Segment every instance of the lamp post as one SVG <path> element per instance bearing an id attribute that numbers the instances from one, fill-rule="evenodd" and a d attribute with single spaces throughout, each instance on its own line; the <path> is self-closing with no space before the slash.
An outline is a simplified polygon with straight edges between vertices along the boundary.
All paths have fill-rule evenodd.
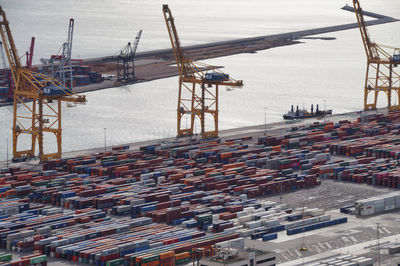
<path id="1" fill-rule="evenodd" d="M 380 260 L 380 249 L 379 236 L 380 238 L 379 231 L 380 225 L 381 224 L 377 223 L 377 258 L 378 264 L 379 266 L 381 265 Z"/>
<path id="2" fill-rule="evenodd" d="M 106 128 L 104 128 L 104 152 L 106 152 Z"/>
<path id="3" fill-rule="evenodd" d="M 324 101 L 324 112 L 323 119 L 324 117 L 324 122 L 325 124 L 326 110 L 326 101 L 324 98 L 323 103 Z"/>
<path id="4" fill-rule="evenodd" d="M 265 107 L 264 107 L 264 136 L 266 136 L 266 126 L 267 128 L 266 123 L 266 119 L 267 121 L 266 116 L 266 112 L 267 108 Z"/>
<path id="5" fill-rule="evenodd" d="M 6 151 L 7 150 L 6 164 L 7 170 L 8 168 L 9 164 L 8 166 L 9 152 L 9 146 L 8 137 L 7 140 L 7 147 Z"/>

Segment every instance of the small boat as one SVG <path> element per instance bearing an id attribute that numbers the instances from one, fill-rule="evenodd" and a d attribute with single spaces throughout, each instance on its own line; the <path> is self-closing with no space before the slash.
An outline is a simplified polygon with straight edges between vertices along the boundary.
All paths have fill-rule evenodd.
<path id="1" fill-rule="evenodd" d="M 332 115 L 332 110 L 319 110 L 319 106 L 318 104 L 314 113 L 314 108 L 312 104 L 311 107 L 311 112 L 309 112 L 305 109 L 304 108 L 299 110 L 299 109 L 298 105 L 295 112 L 292 104 L 291 109 L 287 114 L 283 115 L 284 120 L 302 119 L 306 118 L 323 117 L 327 115 Z"/>

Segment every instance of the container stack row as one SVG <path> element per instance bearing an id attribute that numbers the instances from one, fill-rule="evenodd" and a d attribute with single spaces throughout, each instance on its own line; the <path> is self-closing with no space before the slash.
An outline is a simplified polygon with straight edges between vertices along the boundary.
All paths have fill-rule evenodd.
<path id="1" fill-rule="evenodd" d="M 400 192 L 395 192 L 371 198 L 359 200 L 355 202 L 355 213 L 362 216 L 385 212 L 386 211 L 391 211 L 396 209 L 400 209 Z"/>

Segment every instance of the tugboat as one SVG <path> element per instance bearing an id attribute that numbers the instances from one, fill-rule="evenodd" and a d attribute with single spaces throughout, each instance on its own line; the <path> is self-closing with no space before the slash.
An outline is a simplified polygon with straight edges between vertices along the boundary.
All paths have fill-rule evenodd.
<path id="1" fill-rule="evenodd" d="M 300 110 L 298 106 L 296 106 L 296 111 L 294 111 L 294 107 L 292 104 L 291 109 L 287 114 L 283 115 L 283 118 L 286 120 L 300 119 L 318 117 L 322 117 L 326 115 L 330 115 L 332 114 L 332 110 L 328 110 L 324 111 L 325 110 L 319 110 L 319 105 L 317 104 L 316 110 L 314 113 L 314 108 L 312 104 L 311 107 L 311 112 L 309 112 L 305 109 L 304 108 Z"/>

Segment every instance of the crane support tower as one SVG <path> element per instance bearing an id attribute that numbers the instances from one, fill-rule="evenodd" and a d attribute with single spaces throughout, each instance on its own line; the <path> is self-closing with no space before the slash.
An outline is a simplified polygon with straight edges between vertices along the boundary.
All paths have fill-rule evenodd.
<path id="1" fill-rule="evenodd" d="M 13 97 L 14 88 L 14 84 L 11 78 L 11 73 L 9 69 L 7 69 L 5 56 L 4 51 L 3 43 L 0 40 L 0 55 L 2 63 L 1 66 L 1 72 L 6 76 L 8 87 L 8 91 L 6 95 L 4 95 L 7 102 L 8 101 L 12 101 Z"/>
<path id="2" fill-rule="evenodd" d="M 31 44 L 29 49 L 29 53 L 27 50 L 26 55 L 26 68 L 30 70 L 32 70 L 33 56 L 35 40 L 35 37 L 32 37 L 31 40 Z"/>
<path id="3" fill-rule="evenodd" d="M 55 79 L 22 67 L 12 35 L 6 15 L 0 5 L 0 32 L 2 40 L 6 53 L 10 69 L 15 86 L 13 112 L 13 123 L 12 127 L 13 137 L 13 160 L 35 157 L 36 144 L 38 144 L 38 154 L 39 158 L 42 162 L 52 158 L 57 158 L 61 157 L 61 136 L 62 131 L 61 124 L 61 102 L 83 103 L 86 102 L 85 96 L 75 94 Z M 44 134 L 47 137 L 55 136 L 57 151 L 53 153 L 45 153 L 44 148 Z M 27 149 L 19 149 L 19 146 L 25 146 L 26 143 L 30 143 Z M 20 137 L 24 137 L 23 141 L 19 144 Z"/>
<path id="4" fill-rule="evenodd" d="M 225 86 L 230 89 L 236 87 L 242 87 L 244 83 L 240 80 L 235 80 L 229 77 L 229 75 L 216 70 L 216 67 L 207 65 L 201 66 L 185 56 L 179 40 L 173 17 L 168 5 L 163 5 L 163 12 L 169 36 L 179 73 L 179 84 L 177 114 L 177 136 L 188 136 L 193 135 L 196 116 L 200 121 L 202 139 L 205 138 L 218 136 L 218 115 L 219 111 L 218 106 L 218 92 L 220 86 Z M 214 125 L 213 129 L 206 131 L 206 120 L 209 116 Z M 184 128 L 182 121 L 188 118 L 190 119 L 190 124 Z"/>
<path id="5" fill-rule="evenodd" d="M 135 76 L 134 65 L 134 61 L 136 52 L 142 32 L 140 29 L 135 38 L 133 45 L 129 42 L 128 43 L 120 52 L 120 53 L 117 58 L 117 80 L 121 82 L 133 82 L 136 80 Z"/>
<path id="6" fill-rule="evenodd" d="M 69 22 L 68 31 L 67 42 L 63 43 L 58 53 L 62 50 L 61 55 L 57 54 L 58 55 L 51 55 L 49 59 L 41 58 L 41 62 L 45 65 L 50 65 L 51 77 L 55 78 L 61 82 L 64 87 L 69 87 L 72 91 L 73 87 L 72 62 L 72 47 L 74 24 L 74 19 L 70 18 Z"/>
<path id="7" fill-rule="evenodd" d="M 364 47 L 367 57 L 367 65 L 364 89 L 364 110 L 374 110 L 377 108 L 378 92 L 384 92 L 387 97 L 388 107 L 389 111 L 400 110 L 400 72 L 395 70 L 398 64 L 400 64 L 400 49 L 392 47 L 377 44 L 371 41 L 368 32 L 366 28 L 362 9 L 358 0 L 353 0 L 353 4 Z M 394 104 L 392 102 L 392 93 L 394 93 L 396 98 Z"/>

